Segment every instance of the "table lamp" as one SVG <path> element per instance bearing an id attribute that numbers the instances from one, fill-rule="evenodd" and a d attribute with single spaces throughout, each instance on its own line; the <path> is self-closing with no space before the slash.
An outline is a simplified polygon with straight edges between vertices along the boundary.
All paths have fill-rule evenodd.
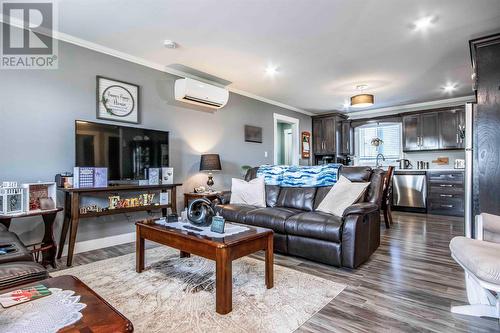
<path id="1" fill-rule="evenodd" d="M 214 191 L 213 190 L 212 187 L 214 184 L 212 173 L 214 171 L 220 171 L 221 169 L 221 165 L 220 161 L 219 154 L 203 154 L 202 156 L 201 154 L 200 167 L 200 171 L 208 171 L 208 177 L 207 184 L 210 192 Z"/>

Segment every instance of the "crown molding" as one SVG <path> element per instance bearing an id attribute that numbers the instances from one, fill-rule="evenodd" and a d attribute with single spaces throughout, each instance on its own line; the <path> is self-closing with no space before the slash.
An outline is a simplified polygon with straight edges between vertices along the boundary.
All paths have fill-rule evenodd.
<path id="1" fill-rule="evenodd" d="M 173 75 L 181 77 L 185 77 L 195 79 L 210 84 L 225 88 L 231 92 L 237 94 L 269 104 L 311 116 L 313 113 L 307 111 L 293 106 L 270 99 L 242 90 L 234 88 L 230 86 L 223 86 L 219 83 L 205 79 L 205 78 L 181 71 L 166 67 L 167 66 L 152 62 L 140 57 L 138 57 L 95 43 L 67 34 L 59 32 L 55 32 L 54 37 L 61 41 L 69 43 L 104 54 L 118 58 Z"/>
<path id="2" fill-rule="evenodd" d="M 475 102 L 475 95 L 471 95 L 469 96 L 465 96 L 433 101 L 418 103 L 374 109 L 345 113 L 349 119 L 358 119 L 370 117 L 375 117 L 391 115 L 398 114 L 403 112 L 407 112 L 418 111 L 423 109 L 427 109 L 456 106 L 464 104 L 468 102 Z"/>
<path id="3" fill-rule="evenodd" d="M 143 58 L 134 56 L 130 54 L 89 41 L 78 37 L 55 30 L 53 32 L 53 38 L 68 43 L 75 45 L 117 58 L 173 75 L 181 77 L 185 77 L 194 79 L 213 85 L 228 89 L 231 92 L 237 94 L 266 103 L 311 116 L 313 113 L 307 111 L 293 106 L 270 99 L 242 90 L 223 85 L 192 74 L 170 68 L 164 65 L 149 61 Z M 23 21 L 12 18 L 11 17 L 10 24 L 18 28 L 23 28 L 24 26 Z M 5 23 L 2 15 L 0 17 L 0 22 Z"/>

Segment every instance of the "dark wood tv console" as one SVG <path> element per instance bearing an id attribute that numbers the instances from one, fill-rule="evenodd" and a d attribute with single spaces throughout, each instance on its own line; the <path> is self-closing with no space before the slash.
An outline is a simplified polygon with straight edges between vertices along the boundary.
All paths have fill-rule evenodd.
<path id="1" fill-rule="evenodd" d="M 64 220 L 61 232 L 57 258 L 61 258 L 68 231 L 70 232 L 68 247 L 67 266 L 71 266 L 74 252 L 79 221 L 81 218 L 85 218 L 132 212 L 143 211 L 150 211 L 154 209 L 162 209 L 162 215 L 166 216 L 169 207 L 173 213 L 177 213 L 176 206 L 176 188 L 182 184 L 177 183 L 175 184 L 151 185 L 125 185 L 111 186 L 99 188 L 57 188 L 64 193 Z M 87 195 L 110 194 L 122 192 L 152 192 L 154 191 L 166 192 L 170 191 L 169 199 L 170 203 L 166 205 L 147 205 L 132 207 L 111 209 L 98 212 L 88 212 L 84 214 L 80 214 L 80 197 Z"/>

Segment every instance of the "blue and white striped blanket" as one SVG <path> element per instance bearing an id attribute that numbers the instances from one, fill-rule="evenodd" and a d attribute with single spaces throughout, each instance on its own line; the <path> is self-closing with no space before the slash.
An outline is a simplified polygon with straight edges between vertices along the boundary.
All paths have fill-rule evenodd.
<path id="1" fill-rule="evenodd" d="M 266 185 L 279 185 L 283 187 L 309 187 L 330 186 L 336 183 L 338 176 L 338 171 L 341 165 L 339 164 L 325 164 L 327 165 L 311 166 L 295 166 L 273 165 L 266 165 L 260 166 L 257 172 L 257 176 L 264 177 Z"/>

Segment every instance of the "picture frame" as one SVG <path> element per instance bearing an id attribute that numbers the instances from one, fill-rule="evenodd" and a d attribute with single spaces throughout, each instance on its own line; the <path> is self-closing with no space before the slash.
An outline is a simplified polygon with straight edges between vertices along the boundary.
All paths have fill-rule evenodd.
<path id="1" fill-rule="evenodd" d="M 140 121 L 139 115 L 140 103 L 140 89 L 139 85 L 102 76 L 96 76 L 96 118 L 99 119 L 138 124 Z"/>
<path id="2" fill-rule="evenodd" d="M 260 143 L 262 143 L 262 127 L 260 127 L 249 125 L 245 125 L 244 128 L 245 138 L 245 142 Z"/>
<path id="3" fill-rule="evenodd" d="M 211 227 L 210 231 L 217 233 L 223 234 L 225 230 L 225 220 L 223 217 L 219 216 L 213 216 L 212 219 Z"/>

